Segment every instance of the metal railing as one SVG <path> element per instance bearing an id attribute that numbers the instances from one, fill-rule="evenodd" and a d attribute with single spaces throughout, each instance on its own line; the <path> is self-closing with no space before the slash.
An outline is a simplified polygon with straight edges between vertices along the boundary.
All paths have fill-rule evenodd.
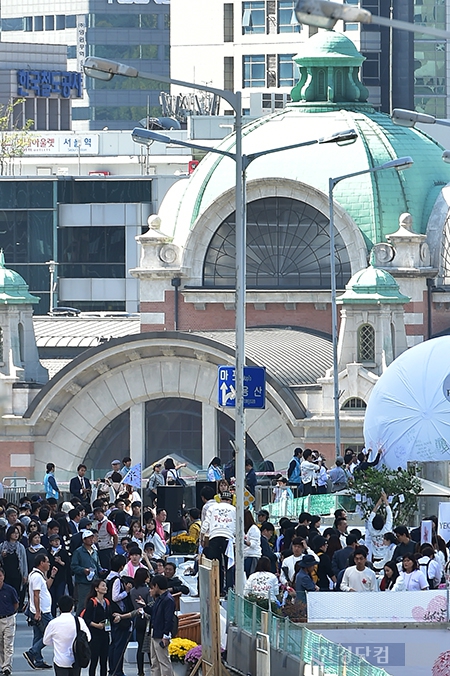
<path id="1" fill-rule="evenodd" d="M 331 641 L 307 628 L 304 624 L 292 622 L 289 618 L 276 615 L 270 609 L 266 611 L 253 602 L 237 596 L 231 589 L 228 594 L 227 613 L 228 622 L 255 636 L 257 632 L 269 634 L 271 647 L 296 656 L 306 664 L 316 667 L 319 674 L 326 676 L 390 676 L 384 669 L 371 664 L 361 657 L 340 645 Z"/>

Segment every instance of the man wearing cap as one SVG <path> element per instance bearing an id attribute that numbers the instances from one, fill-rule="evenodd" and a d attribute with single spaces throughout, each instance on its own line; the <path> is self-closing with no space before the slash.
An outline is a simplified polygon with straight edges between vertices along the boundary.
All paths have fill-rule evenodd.
<path id="1" fill-rule="evenodd" d="M 77 614 L 80 614 L 84 607 L 86 598 L 91 586 L 91 581 L 95 578 L 99 577 L 101 567 L 97 550 L 93 547 L 94 537 L 94 532 L 85 529 L 82 533 L 82 546 L 75 550 L 72 559 L 71 568 L 75 581 L 75 587 L 78 601 L 77 608 Z"/>
<path id="2" fill-rule="evenodd" d="M 84 530 L 91 530 L 93 523 L 92 518 L 84 517 L 80 520 L 78 528 L 78 532 L 73 535 L 70 541 L 69 550 L 70 554 L 73 554 L 76 549 L 82 545 L 82 534 Z"/>
<path id="3" fill-rule="evenodd" d="M 109 570 L 111 558 L 114 556 L 115 550 L 118 543 L 118 536 L 116 526 L 104 515 L 104 508 L 99 506 L 94 508 L 94 526 L 98 531 L 98 540 L 99 560 L 102 568 Z"/>
<path id="4" fill-rule="evenodd" d="M 122 464 L 120 460 L 116 459 L 111 462 L 111 465 L 112 469 L 106 474 L 105 478 L 110 479 L 113 474 L 116 473 L 120 473 L 120 471 Z"/>
<path id="5" fill-rule="evenodd" d="M 228 491 L 221 492 L 221 502 L 211 506 L 208 510 L 201 527 L 201 535 L 202 539 L 208 537 L 208 545 L 204 551 L 206 558 L 218 560 L 220 567 L 220 580 L 221 592 L 225 589 L 224 585 L 225 573 L 228 568 L 228 555 L 234 543 L 236 528 L 236 509 L 232 504 L 232 494 Z"/>
<path id="6" fill-rule="evenodd" d="M 319 587 L 315 583 L 312 577 L 313 572 L 317 569 L 317 562 L 313 555 L 305 554 L 297 564 L 300 569 L 296 576 L 295 580 L 296 600 L 306 601 L 306 596 L 305 592 L 319 591 Z"/>

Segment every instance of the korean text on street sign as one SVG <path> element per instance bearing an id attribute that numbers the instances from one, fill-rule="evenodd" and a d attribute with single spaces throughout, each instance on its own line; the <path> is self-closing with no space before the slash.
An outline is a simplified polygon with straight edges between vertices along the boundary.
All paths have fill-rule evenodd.
<path id="1" fill-rule="evenodd" d="M 265 408 L 265 391 L 266 369 L 263 367 L 244 367 L 244 408 Z M 236 397 L 235 366 L 218 366 L 218 400 L 219 406 L 228 407 L 235 407 Z"/>

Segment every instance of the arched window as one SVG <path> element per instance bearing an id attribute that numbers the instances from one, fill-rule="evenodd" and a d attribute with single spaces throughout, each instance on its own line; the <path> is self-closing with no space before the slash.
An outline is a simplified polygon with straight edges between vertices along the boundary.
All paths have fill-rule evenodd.
<path id="1" fill-rule="evenodd" d="M 23 324 L 19 322 L 18 327 L 19 349 L 19 358 L 22 363 L 24 362 L 24 333 Z"/>
<path id="2" fill-rule="evenodd" d="M 87 468 L 95 470 L 95 478 L 103 478 L 107 471 L 111 471 L 111 464 L 112 460 L 123 457 L 129 454 L 130 448 L 130 412 L 129 409 L 119 415 L 109 423 L 105 427 L 98 435 L 90 447 L 88 452 L 83 461 Z"/>
<path id="3" fill-rule="evenodd" d="M 282 289 L 329 289 L 331 284 L 329 241 L 329 219 L 314 207 L 301 201 L 283 197 L 266 197 L 249 203 L 247 211 L 247 288 Z M 203 282 L 206 287 L 224 287 L 233 288 L 235 284 L 235 215 L 234 211 L 218 228 L 211 240 L 204 261 Z M 335 241 L 337 284 L 338 288 L 344 288 L 350 277 L 351 271 L 347 250 L 339 233 L 335 229 Z"/>
<path id="4" fill-rule="evenodd" d="M 370 324 L 364 324 L 358 328 L 358 361 L 362 363 L 373 362 L 375 361 L 375 332 L 373 328 Z"/>
<path id="5" fill-rule="evenodd" d="M 367 405 L 366 405 L 365 401 L 357 397 L 354 397 L 349 399 L 345 402 L 341 408 L 344 410 L 362 410 L 366 409 Z"/>
<path id="6" fill-rule="evenodd" d="M 323 69 L 319 69 L 317 76 L 317 101 L 327 101 L 326 82 L 326 71 Z"/>
<path id="7" fill-rule="evenodd" d="M 335 90 L 334 101 L 342 101 L 343 99 L 343 77 L 342 70 L 338 69 L 335 72 Z"/>
<path id="8" fill-rule="evenodd" d="M 188 462 L 190 466 L 202 467 L 202 406 L 201 402 L 184 398 L 169 397 L 152 400 L 145 403 L 146 435 L 146 466 L 167 455 L 173 455 Z"/>

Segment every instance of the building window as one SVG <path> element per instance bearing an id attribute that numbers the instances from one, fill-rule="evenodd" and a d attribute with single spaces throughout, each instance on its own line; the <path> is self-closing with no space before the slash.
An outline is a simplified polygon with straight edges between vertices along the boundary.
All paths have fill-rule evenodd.
<path id="1" fill-rule="evenodd" d="M 164 45 L 164 60 L 170 60 L 170 45 Z"/>
<path id="2" fill-rule="evenodd" d="M 158 52 L 158 45 L 152 44 L 117 45 L 106 45 L 96 44 L 94 45 L 90 45 L 89 52 L 90 55 L 110 59 L 139 60 L 137 59 L 152 60 L 157 60 L 159 55 Z"/>
<path id="3" fill-rule="evenodd" d="M 243 56 L 243 88 L 261 87 L 265 87 L 266 83 L 266 74 L 265 55 L 250 55 L 246 56 Z"/>
<path id="4" fill-rule="evenodd" d="M 75 59 L 77 55 L 76 48 L 76 46 L 74 45 L 70 45 L 68 46 L 67 47 L 67 58 L 70 59 Z M 73 108 L 72 111 L 72 112 L 77 109 L 75 108 Z"/>
<path id="5" fill-rule="evenodd" d="M 366 59 L 362 65 L 362 82 L 368 86 L 378 86 L 380 83 L 380 54 L 371 52 L 369 53 L 366 52 L 362 54 Z"/>
<path id="6" fill-rule="evenodd" d="M 278 33 L 285 33 L 300 32 L 301 26 L 299 23 L 295 14 L 295 0 L 278 0 Z"/>
<path id="7" fill-rule="evenodd" d="M 234 420 L 221 410 L 217 410 L 218 455 L 221 459 L 223 465 L 232 460 L 233 456 L 233 448 L 229 441 L 234 441 L 235 437 L 235 424 Z M 264 471 L 264 460 L 259 450 L 251 437 L 246 433 L 245 442 L 246 456 L 252 459 L 256 471 Z"/>
<path id="8" fill-rule="evenodd" d="M 228 91 L 234 91 L 234 57 L 224 57 L 224 89 Z"/>
<path id="9" fill-rule="evenodd" d="M 249 288 L 329 289 L 331 284 L 330 268 L 329 219 L 312 206 L 300 201 L 283 197 L 266 197 L 249 203 L 247 219 L 247 284 Z M 205 287 L 222 287 L 235 288 L 235 213 L 233 212 L 219 227 L 211 239 L 204 261 L 203 282 Z M 337 280 L 338 288 L 344 288 L 350 277 L 351 270 L 348 254 L 340 234 L 335 231 Z"/>
<path id="10" fill-rule="evenodd" d="M 326 101 L 327 97 L 326 82 L 326 74 L 324 69 L 319 69 L 317 76 L 317 101 Z"/>
<path id="11" fill-rule="evenodd" d="M 55 28 L 55 19 L 54 15 L 46 15 L 45 18 L 45 30 L 48 31 L 53 31 Z"/>
<path id="12" fill-rule="evenodd" d="M 145 462 L 147 466 L 165 456 L 176 456 L 176 460 L 185 459 L 191 466 L 202 467 L 202 406 L 201 402 L 184 398 L 169 397 L 145 402 L 146 456 Z"/>
<path id="13" fill-rule="evenodd" d="M 86 227 L 65 227 L 59 229 L 59 275 L 63 278 L 123 278 L 125 274 L 125 228 L 120 226 Z"/>
<path id="14" fill-rule="evenodd" d="M 367 406 L 363 399 L 356 397 L 347 400 L 341 408 L 345 410 L 361 410 L 366 409 Z"/>
<path id="15" fill-rule="evenodd" d="M 65 28 L 65 15 L 56 15 L 55 20 L 55 24 L 56 30 L 64 30 Z"/>
<path id="16" fill-rule="evenodd" d="M 266 34 L 266 26 L 265 3 L 264 1 L 249 0 L 244 2 L 242 6 L 243 13 L 242 18 L 242 31 L 243 35 L 248 34 Z"/>
<path id="17" fill-rule="evenodd" d="M 170 15 L 168 14 L 164 14 L 164 29 L 169 30 L 170 30 Z"/>
<path id="18" fill-rule="evenodd" d="M 3 348 L 3 331 L 1 327 L 0 330 L 0 362 L 2 362 L 4 361 Z"/>
<path id="19" fill-rule="evenodd" d="M 90 447 L 88 452 L 83 461 L 87 466 L 89 470 L 95 470 L 95 478 L 103 478 L 107 471 L 111 470 L 111 461 L 118 457 L 122 457 L 129 453 L 130 441 L 130 413 L 128 409 L 111 421 L 98 435 Z"/>
<path id="20" fill-rule="evenodd" d="M 1 27 L 2 31 L 24 31 L 24 18 L 3 18 L 1 21 Z"/>
<path id="21" fill-rule="evenodd" d="M 224 42 L 234 42 L 234 5 L 231 3 L 224 3 Z"/>
<path id="22" fill-rule="evenodd" d="M 24 347 L 24 329 L 23 324 L 19 321 L 18 328 L 19 350 L 19 359 L 22 364 L 24 363 L 24 356 L 25 352 Z"/>
<path id="23" fill-rule="evenodd" d="M 373 327 L 369 324 L 364 324 L 358 328 L 358 362 L 363 363 L 369 362 L 372 363 L 375 361 L 375 332 Z"/>
<path id="24" fill-rule="evenodd" d="M 289 54 L 287 55 L 278 55 L 278 87 L 293 87 L 295 83 L 296 79 L 294 74 L 297 69 L 297 67 L 293 60 L 294 54 Z"/>
<path id="25" fill-rule="evenodd" d="M 39 31 L 37 32 L 43 31 L 43 16 L 35 16 L 34 19 L 34 31 Z"/>
<path id="26" fill-rule="evenodd" d="M 76 15 L 67 15 L 65 18 L 65 26 L 67 29 L 72 28 L 76 28 Z"/>
<path id="27" fill-rule="evenodd" d="M 33 17 L 29 16 L 24 18 L 24 30 L 27 32 L 32 32 L 33 28 Z"/>

